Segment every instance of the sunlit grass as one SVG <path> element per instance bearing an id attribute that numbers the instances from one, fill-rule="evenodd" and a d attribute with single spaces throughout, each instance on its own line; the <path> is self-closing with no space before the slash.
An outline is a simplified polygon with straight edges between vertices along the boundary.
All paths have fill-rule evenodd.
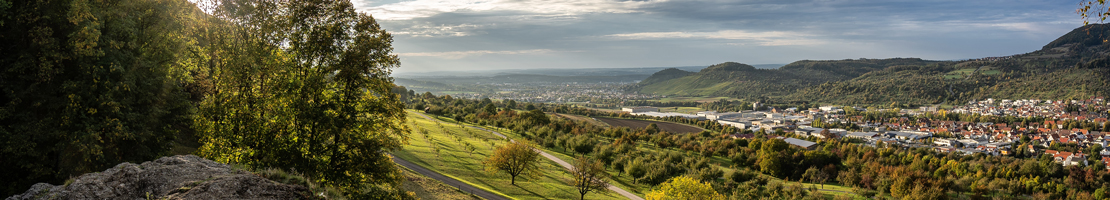
<path id="1" fill-rule="evenodd" d="M 482 163 L 493 151 L 488 141 L 493 142 L 493 146 L 502 145 L 506 142 L 489 132 L 458 125 L 451 121 L 442 122 L 438 125 L 433 121 L 428 120 L 410 111 L 408 115 L 409 126 L 414 126 L 410 141 L 402 150 L 393 152 L 395 156 L 490 191 L 500 193 L 512 198 L 521 199 L 578 199 L 578 191 L 570 185 L 572 178 L 567 171 L 553 162 L 545 159 L 541 161 L 540 168 L 543 174 L 535 178 L 523 176 L 517 177 L 516 185 L 510 184 L 510 176 L 504 173 L 490 174 L 484 170 Z M 614 193 L 599 194 L 590 193 L 586 199 L 625 199 L 618 194 Z M 475 147 L 472 153 L 468 151 L 466 147 L 467 142 Z M 428 139 L 421 132 L 421 128 L 428 131 Z M 438 156 L 431 144 L 434 143 L 439 150 Z M 443 120 L 451 119 L 439 118 Z"/>

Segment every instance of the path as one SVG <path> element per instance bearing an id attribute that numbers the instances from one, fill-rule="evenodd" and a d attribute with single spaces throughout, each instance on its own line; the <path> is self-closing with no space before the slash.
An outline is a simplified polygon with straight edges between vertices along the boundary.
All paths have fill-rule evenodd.
<path id="1" fill-rule="evenodd" d="M 425 176 L 438 180 L 448 185 L 453 186 L 466 193 L 470 193 L 489 200 L 509 200 L 511 199 L 473 186 L 430 170 L 413 163 L 397 157 L 393 157 L 393 161 L 398 164 Z"/>
<path id="2" fill-rule="evenodd" d="M 567 162 L 562 160 L 539 149 L 532 149 L 539 153 L 546 158 L 555 162 L 568 170 L 572 170 L 573 166 Z M 613 185 L 609 185 L 608 189 L 628 198 L 634 200 L 644 200 L 644 199 L 632 193 L 622 189 Z M 501 134 L 498 132 L 490 130 L 481 127 L 471 126 L 467 126 L 469 127 L 486 131 L 490 132 L 500 137 L 507 139 L 505 135 Z M 435 120 L 428 116 L 427 116 L 422 113 L 412 112 L 417 114 L 429 120 Z"/>

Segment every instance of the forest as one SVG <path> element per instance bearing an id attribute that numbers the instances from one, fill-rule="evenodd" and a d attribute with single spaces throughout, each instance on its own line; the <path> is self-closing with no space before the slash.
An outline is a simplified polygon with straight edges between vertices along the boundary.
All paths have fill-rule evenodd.
<path id="1" fill-rule="evenodd" d="M 316 184 L 354 199 L 404 199 L 413 197 L 400 189 L 401 172 L 382 151 L 400 148 L 409 133 L 401 99 L 392 90 L 391 70 L 399 66 L 398 56 L 392 54 L 392 37 L 367 14 L 356 12 L 349 1 L 212 0 L 191 2 L 183 0 L 27 1 L 0 0 L 0 60 L 5 66 L 0 73 L 0 160 L 5 161 L 0 167 L 0 196 L 20 193 L 39 181 L 59 185 L 78 175 L 104 170 L 122 162 L 142 163 L 165 155 L 192 154 L 251 170 L 283 170 L 300 174 Z"/>

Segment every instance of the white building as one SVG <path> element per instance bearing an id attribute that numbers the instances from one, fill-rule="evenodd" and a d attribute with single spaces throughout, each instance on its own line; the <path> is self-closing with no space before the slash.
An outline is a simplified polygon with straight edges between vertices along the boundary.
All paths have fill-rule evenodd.
<path id="1" fill-rule="evenodd" d="M 681 117 L 691 119 L 697 119 L 701 120 L 706 118 L 705 117 L 694 115 L 681 113 L 677 113 L 669 112 L 666 113 L 650 111 L 648 112 L 634 112 L 630 114 L 635 115 L 649 116 L 656 117 Z"/>
<path id="2" fill-rule="evenodd" d="M 736 121 L 720 120 L 716 120 L 718 123 L 723 125 L 737 127 L 737 128 L 744 129 L 751 128 L 752 126 L 751 122 L 743 121 Z"/>
<path id="3" fill-rule="evenodd" d="M 622 108 L 622 111 L 632 113 L 651 112 L 658 112 L 659 110 L 658 108 L 647 106 L 643 106 L 639 107 L 626 107 Z"/>
<path id="4" fill-rule="evenodd" d="M 742 116 L 742 114 L 737 112 L 732 112 L 720 113 L 713 111 L 704 111 L 696 113 L 698 114 L 696 115 L 701 116 L 707 119 L 712 120 L 718 120 L 724 118 L 735 117 Z"/>
<path id="5" fill-rule="evenodd" d="M 789 144 L 804 148 L 809 150 L 813 150 L 816 148 L 816 144 L 817 143 L 804 140 L 793 138 L 785 138 L 784 141 Z"/>

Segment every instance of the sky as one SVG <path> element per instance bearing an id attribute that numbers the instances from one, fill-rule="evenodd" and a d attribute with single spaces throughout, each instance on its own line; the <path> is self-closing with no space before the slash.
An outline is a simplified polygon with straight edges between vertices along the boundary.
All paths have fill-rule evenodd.
<path id="1" fill-rule="evenodd" d="M 1076 0 L 903 0 L 887 1 L 865 0 L 352 0 L 358 11 L 370 14 L 394 37 L 393 48 L 402 61 L 394 73 L 540 68 L 599 68 L 705 66 L 729 61 L 750 64 L 785 64 L 800 60 L 834 60 L 845 59 L 911 57 L 933 60 L 954 60 L 1019 54 L 1034 51 L 1058 37 L 1082 25 L 1082 19 L 1074 12 L 1080 2 Z"/>

